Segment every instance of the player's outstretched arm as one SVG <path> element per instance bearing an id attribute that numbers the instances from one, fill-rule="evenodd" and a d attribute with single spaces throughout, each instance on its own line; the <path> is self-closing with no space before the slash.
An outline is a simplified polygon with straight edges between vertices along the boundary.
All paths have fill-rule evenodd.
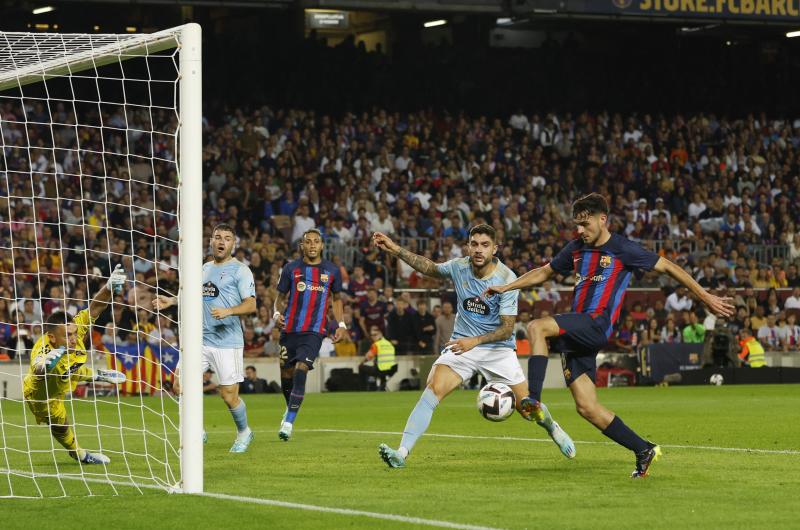
<path id="1" fill-rule="evenodd" d="M 500 315 L 500 325 L 492 332 L 482 335 L 474 337 L 465 337 L 449 341 L 445 344 L 456 355 L 464 353 L 481 344 L 501 341 L 506 340 L 513 335 L 513 330 L 516 320 L 516 315 Z"/>
<path id="2" fill-rule="evenodd" d="M 101 289 L 97 293 L 92 300 L 89 307 L 89 312 L 92 319 L 98 318 L 111 302 L 113 295 L 119 294 L 122 290 L 127 279 L 127 275 L 122 265 L 117 264 L 107 281 L 106 285 Z"/>
<path id="3" fill-rule="evenodd" d="M 677 281 L 686 287 L 704 304 L 716 315 L 722 317 L 729 317 L 733 315 L 735 311 L 735 307 L 732 303 L 733 299 L 726 297 L 719 297 L 707 291 L 699 284 L 682 268 L 668 259 L 661 257 L 656 263 L 654 270 L 660 273 L 665 273 L 670 275 Z"/>
<path id="4" fill-rule="evenodd" d="M 501 294 L 508 291 L 518 289 L 522 289 L 540 284 L 546 281 L 552 276 L 554 272 L 550 265 L 547 264 L 543 266 L 529 271 L 512 282 L 506 285 L 492 286 L 488 287 L 484 293 L 484 296 L 492 296 L 496 294 Z"/>
<path id="5" fill-rule="evenodd" d="M 372 237 L 373 243 L 377 248 L 397 257 L 405 262 L 417 271 L 428 276 L 439 278 L 443 277 L 439 272 L 434 262 L 427 258 L 413 253 L 406 249 L 401 247 L 384 234 L 379 232 L 375 232 Z"/>
<path id="6" fill-rule="evenodd" d="M 164 310 L 178 303 L 178 297 L 170 297 L 162 295 L 157 295 L 152 301 L 153 308 L 157 310 Z"/>

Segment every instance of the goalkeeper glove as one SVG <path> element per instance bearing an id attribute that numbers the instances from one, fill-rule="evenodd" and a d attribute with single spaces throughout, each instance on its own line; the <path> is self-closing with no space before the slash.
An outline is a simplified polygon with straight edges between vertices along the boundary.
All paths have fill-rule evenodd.
<path id="1" fill-rule="evenodd" d="M 51 371 L 63 356 L 66 352 L 66 347 L 61 347 L 56 349 L 51 350 L 44 358 L 44 365 L 47 372 Z"/>
<path id="2" fill-rule="evenodd" d="M 100 381 L 107 382 L 113 384 L 123 384 L 126 380 L 126 376 L 121 372 L 115 370 L 97 369 L 95 376 L 95 381 Z"/>
<path id="3" fill-rule="evenodd" d="M 118 263 L 115 268 L 111 274 L 107 282 L 107 288 L 115 295 L 120 294 L 127 278 L 127 275 L 122 265 Z"/>

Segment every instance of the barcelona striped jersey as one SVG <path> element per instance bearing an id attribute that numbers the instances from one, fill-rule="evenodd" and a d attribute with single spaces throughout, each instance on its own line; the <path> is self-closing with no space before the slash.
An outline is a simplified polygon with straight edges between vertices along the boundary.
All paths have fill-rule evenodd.
<path id="1" fill-rule="evenodd" d="M 284 333 L 315 333 L 321 335 L 326 335 L 328 303 L 332 293 L 339 293 L 342 289 L 342 280 L 338 267 L 328 260 L 322 260 L 319 264 L 311 265 L 299 259 L 286 264 L 282 270 L 278 286 L 278 291 L 284 294 L 288 293 L 287 307 L 284 313 L 285 326 Z"/>
<path id="2" fill-rule="evenodd" d="M 581 239 L 576 239 L 568 243 L 555 257 L 550 263 L 551 268 L 557 273 L 565 276 L 575 274 L 576 281 L 573 294 L 572 312 L 587 313 L 604 324 L 606 336 L 610 336 L 614 325 L 619 316 L 626 289 L 629 285 L 632 275 L 639 277 L 646 271 L 653 270 L 660 256 L 618 234 L 612 233 L 610 239 L 604 244 L 598 247 L 589 246 Z"/>

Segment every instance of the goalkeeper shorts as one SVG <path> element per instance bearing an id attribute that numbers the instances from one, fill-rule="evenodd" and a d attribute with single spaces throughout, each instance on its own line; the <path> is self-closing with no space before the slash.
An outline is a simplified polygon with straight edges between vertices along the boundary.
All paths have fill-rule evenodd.
<path id="1" fill-rule="evenodd" d="M 26 393 L 25 401 L 35 418 L 38 424 L 46 424 L 67 425 L 67 413 L 63 399 L 56 398 L 37 400 Z"/>
<path id="2" fill-rule="evenodd" d="M 211 368 L 216 374 L 220 384 L 225 386 L 236 384 L 244 381 L 243 355 L 243 348 L 219 348 L 211 346 L 203 345 L 202 350 L 202 368 L 204 372 Z"/>

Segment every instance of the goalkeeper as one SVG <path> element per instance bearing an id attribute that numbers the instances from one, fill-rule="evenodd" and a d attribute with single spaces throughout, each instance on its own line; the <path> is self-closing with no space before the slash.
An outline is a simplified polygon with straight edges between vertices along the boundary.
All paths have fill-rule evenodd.
<path id="1" fill-rule="evenodd" d="M 25 401 L 39 424 L 49 424 L 52 436 L 68 451 L 71 457 L 85 464 L 107 464 L 111 460 L 103 454 L 90 452 L 78 446 L 73 428 L 68 421 L 64 400 L 66 392 L 72 392 L 80 381 L 103 381 L 119 385 L 126 380 L 123 373 L 112 370 L 93 370 L 85 365 L 87 361 L 86 341 L 92 324 L 107 307 L 113 296 L 121 291 L 127 276 L 121 265 L 117 265 L 104 287 L 97 293 L 87 309 L 81 311 L 73 318 L 64 311 L 56 311 L 46 320 L 44 334 L 36 341 L 31 354 L 31 365 L 23 383 L 23 389 Z"/>

